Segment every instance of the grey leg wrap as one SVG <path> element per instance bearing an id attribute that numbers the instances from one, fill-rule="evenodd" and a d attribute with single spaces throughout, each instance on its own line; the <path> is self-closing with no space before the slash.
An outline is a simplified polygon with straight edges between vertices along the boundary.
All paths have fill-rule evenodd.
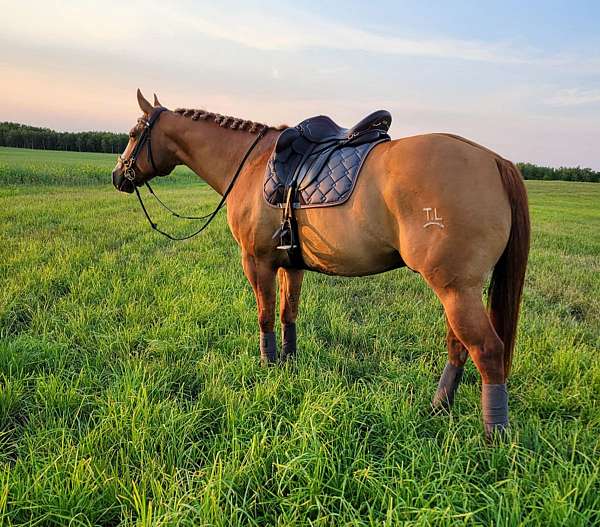
<path id="1" fill-rule="evenodd" d="M 482 384 L 482 408 L 483 418 L 486 436 L 490 437 L 497 432 L 501 433 L 506 431 L 509 425 L 508 412 L 508 394 L 506 384 Z"/>
<path id="2" fill-rule="evenodd" d="M 447 362 L 439 381 L 437 389 L 432 402 L 433 409 L 438 409 L 443 408 L 447 410 L 452 406 L 455 394 L 461 380 L 463 374 L 464 368 L 455 366 L 451 363 Z"/>
<path id="3" fill-rule="evenodd" d="M 289 359 L 294 357 L 296 353 L 296 342 L 297 338 L 296 331 L 296 327 L 295 323 L 290 324 L 282 324 L 282 344 L 281 361 L 283 362 Z"/>
<path id="4" fill-rule="evenodd" d="M 261 362 L 264 366 L 275 362 L 277 353 L 276 338 L 274 332 L 265 333 L 261 332 L 260 335 L 260 350 Z"/>

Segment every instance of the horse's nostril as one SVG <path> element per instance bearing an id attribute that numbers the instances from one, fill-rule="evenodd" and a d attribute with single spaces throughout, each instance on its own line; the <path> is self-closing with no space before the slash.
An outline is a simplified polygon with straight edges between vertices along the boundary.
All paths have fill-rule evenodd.
<path id="1" fill-rule="evenodd" d="M 118 188 L 120 183 L 120 179 L 119 174 L 117 169 L 116 169 L 112 171 L 112 179 L 113 185 L 117 188 Z"/>

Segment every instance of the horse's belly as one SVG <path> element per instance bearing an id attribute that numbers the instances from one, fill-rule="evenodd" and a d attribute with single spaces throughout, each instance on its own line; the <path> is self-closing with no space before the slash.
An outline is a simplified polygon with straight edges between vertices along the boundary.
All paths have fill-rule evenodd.
<path id="1" fill-rule="evenodd" d="M 312 270 L 327 274 L 342 276 L 362 276 L 379 273 L 400 267 L 405 265 L 398 251 L 394 248 L 379 243 L 370 237 L 352 235 L 352 230 L 335 229 L 335 233 L 320 233 L 305 226 L 299 229 L 303 259 L 307 267 Z"/>
<path id="2" fill-rule="evenodd" d="M 302 251 L 305 262 L 309 268 L 325 273 L 343 276 L 361 276 L 373 274 L 404 266 L 398 247 L 396 219 L 389 212 L 377 187 L 370 174 L 363 172 L 359 178 L 353 193 L 349 200 L 344 204 L 332 207 L 305 209 L 297 211 L 297 218 Z"/>

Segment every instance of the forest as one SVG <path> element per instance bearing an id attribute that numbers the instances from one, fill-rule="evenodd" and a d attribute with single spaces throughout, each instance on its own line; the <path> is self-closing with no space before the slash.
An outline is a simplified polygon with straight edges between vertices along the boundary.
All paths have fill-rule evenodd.
<path id="1" fill-rule="evenodd" d="M 60 132 L 49 129 L 10 122 L 0 122 L 0 146 L 48 150 L 106 153 L 121 153 L 126 147 L 128 140 L 128 134 L 124 133 L 100 132 L 93 131 L 81 132 Z"/>
<path id="2" fill-rule="evenodd" d="M 0 122 L 0 146 L 49 150 L 108 153 L 121 153 L 125 148 L 128 141 L 128 133 L 119 133 L 90 131 L 84 132 L 59 132 L 50 129 L 9 122 Z M 590 168 L 576 167 L 561 167 L 557 168 L 541 166 L 526 162 L 517 163 L 525 180 L 560 180 L 569 181 L 600 182 L 600 171 L 595 171 Z"/>

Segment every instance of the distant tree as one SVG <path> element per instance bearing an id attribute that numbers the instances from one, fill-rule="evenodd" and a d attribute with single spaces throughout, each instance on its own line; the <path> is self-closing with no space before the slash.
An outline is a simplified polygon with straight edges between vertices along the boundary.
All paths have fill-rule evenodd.
<path id="1" fill-rule="evenodd" d="M 96 131 L 76 132 L 59 132 L 46 128 L 37 127 L 11 122 L 0 122 L 0 146 L 42 149 L 51 149 L 67 151 L 80 151 L 114 153 L 123 152 L 128 142 L 128 134 Z M 565 167 L 555 168 L 540 166 L 530 163 L 517 163 L 525 180 L 560 180 L 573 181 L 600 182 L 600 172 L 590 168 L 574 167 Z"/>
<path id="2" fill-rule="evenodd" d="M 46 128 L 36 127 L 10 122 L 0 122 L 0 146 L 7 146 L 23 148 L 64 150 L 114 153 L 125 149 L 128 139 L 128 134 L 119 134 L 108 132 L 97 132 L 93 131 L 72 133 L 73 132 L 59 132 Z"/>
<path id="3" fill-rule="evenodd" d="M 540 166 L 529 163 L 518 163 L 519 170 L 520 169 L 524 179 L 529 180 L 558 180 L 573 181 L 596 182 L 600 182 L 600 172 L 592 170 L 591 168 L 573 167 L 564 167 L 556 168 Z"/>

